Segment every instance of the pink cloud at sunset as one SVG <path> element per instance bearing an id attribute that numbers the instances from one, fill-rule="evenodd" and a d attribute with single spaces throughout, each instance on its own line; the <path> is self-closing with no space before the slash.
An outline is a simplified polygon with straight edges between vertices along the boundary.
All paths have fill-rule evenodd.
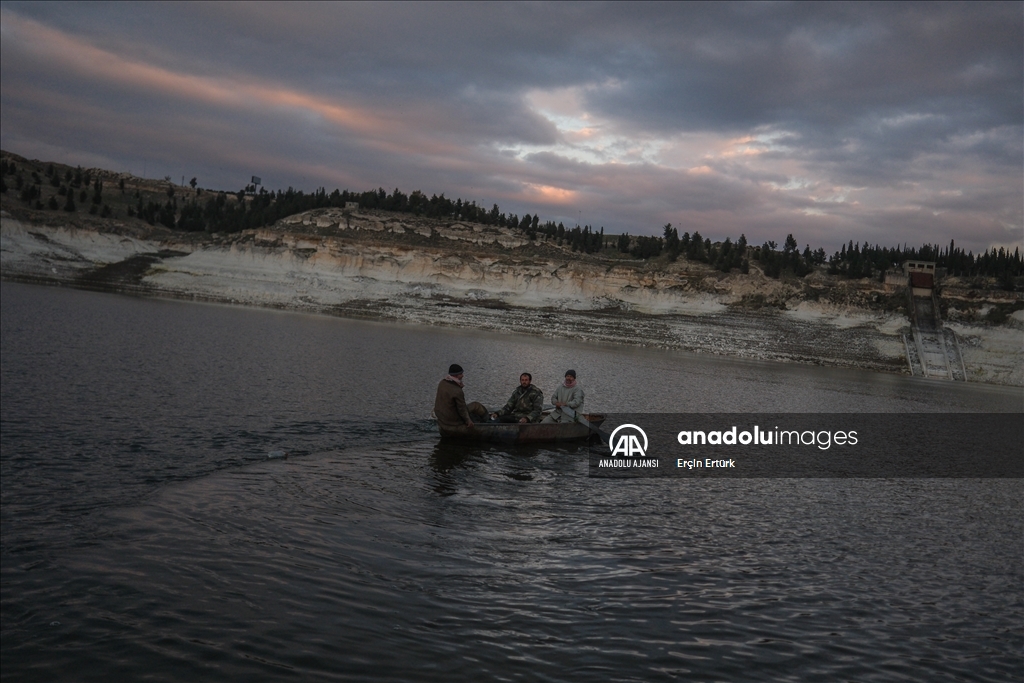
<path id="1" fill-rule="evenodd" d="M 0 10 L 0 144 L 9 152 L 72 163 L 98 164 L 155 175 L 197 175 L 204 186 L 237 189 L 254 173 L 272 187 L 421 190 L 569 223 L 581 215 L 610 232 L 657 233 L 665 223 L 718 238 L 745 233 L 750 241 L 779 240 L 792 231 L 799 241 L 832 248 L 846 242 L 956 242 L 974 250 L 1022 242 L 1024 208 L 1023 20 L 1004 5 L 930 7 L 926 31 L 919 7 L 699 6 L 589 6 L 586 25 L 569 8 L 545 3 L 461 10 L 455 5 L 308 5 L 300 13 L 278 5 L 246 5 L 243 13 L 205 5 L 98 5 L 5 3 Z"/>

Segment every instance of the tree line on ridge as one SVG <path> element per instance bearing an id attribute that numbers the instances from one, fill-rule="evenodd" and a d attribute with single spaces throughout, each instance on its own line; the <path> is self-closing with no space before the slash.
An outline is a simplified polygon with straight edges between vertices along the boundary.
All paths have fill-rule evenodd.
<path id="1" fill-rule="evenodd" d="M 173 185 L 168 182 L 167 199 L 156 201 L 136 190 L 134 205 L 128 206 L 127 213 L 151 224 L 182 231 L 232 233 L 270 225 L 283 218 L 318 208 L 342 208 L 354 201 L 363 209 L 377 209 L 433 218 L 470 222 L 514 229 L 530 240 L 549 241 L 584 254 L 613 251 L 643 260 L 665 257 L 671 263 L 680 258 L 705 263 L 721 271 L 747 273 L 753 260 L 768 277 L 803 277 L 822 266 L 830 274 L 852 279 L 867 277 L 883 278 L 885 271 L 896 268 L 909 259 L 933 261 L 951 275 L 997 277 L 1007 290 L 1015 287 L 1014 279 L 1024 275 L 1024 263 L 1018 247 L 1011 253 L 1001 246 L 978 254 L 958 248 L 952 240 L 947 247 L 926 244 L 916 248 L 849 243 L 831 255 L 806 245 L 802 252 L 792 234 L 788 235 L 780 249 L 775 241 L 766 241 L 760 246 L 749 246 L 745 235 L 715 242 L 696 231 L 679 233 L 670 223 L 664 226 L 661 236 L 623 234 L 606 239 L 604 231 L 588 225 L 566 228 L 562 222 L 540 221 L 539 215 L 503 213 L 496 203 L 489 210 L 477 202 L 434 195 L 428 197 L 418 190 L 406 195 L 397 188 L 390 194 L 382 188 L 361 192 L 336 189 L 329 194 L 323 187 L 311 193 L 293 189 L 270 191 L 250 185 L 236 193 L 208 192 L 205 201 L 194 177 L 190 184 L 196 194 L 179 202 Z M 103 201 L 104 184 L 87 170 L 69 168 L 62 174 L 50 163 L 44 173 L 47 183 L 58 190 L 44 206 L 51 210 L 77 211 L 76 196 L 80 205 L 89 204 L 89 213 L 110 216 L 113 210 Z M 32 170 L 29 183 L 13 161 L 4 160 L 0 169 L 0 193 L 8 193 L 7 176 L 12 176 L 20 200 L 37 209 L 45 208 L 41 201 L 43 178 Z M 117 183 L 122 194 L 126 191 L 123 178 Z"/>

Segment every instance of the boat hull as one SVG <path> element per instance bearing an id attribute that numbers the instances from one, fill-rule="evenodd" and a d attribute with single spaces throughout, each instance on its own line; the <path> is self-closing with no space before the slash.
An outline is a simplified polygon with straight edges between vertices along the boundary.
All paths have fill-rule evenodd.
<path id="1" fill-rule="evenodd" d="M 590 427 L 580 423 L 477 423 L 472 426 L 460 425 L 455 427 L 438 424 L 439 432 L 443 438 L 465 441 L 490 442 L 518 444 L 546 443 L 585 440 L 594 433 L 603 420 L 603 416 L 592 415 L 587 417 L 590 421 Z"/>

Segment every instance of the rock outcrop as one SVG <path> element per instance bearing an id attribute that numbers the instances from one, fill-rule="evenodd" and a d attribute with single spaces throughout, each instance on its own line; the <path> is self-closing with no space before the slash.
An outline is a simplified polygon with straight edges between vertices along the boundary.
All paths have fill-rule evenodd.
<path id="1" fill-rule="evenodd" d="M 898 307 L 886 306 L 882 286 L 864 282 L 836 282 L 819 275 L 788 283 L 768 278 L 753 270 L 750 275 L 725 275 L 700 264 L 678 263 L 649 268 L 632 261 L 585 257 L 550 243 L 533 242 L 510 230 L 463 223 L 445 223 L 403 215 L 322 209 L 288 217 L 273 227 L 225 236 L 154 231 L 151 235 L 24 223 L 6 214 L 2 218 L 2 272 L 4 278 L 166 296 L 320 312 L 329 314 L 530 333 L 574 339 L 654 346 L 748 357 L 902 372 L 907 368 L 901 335 L 909 323 Z M 1021 349 L 1014 357 L 990 371 L 976 368 L 972 379 L 1023 384 Z"/>

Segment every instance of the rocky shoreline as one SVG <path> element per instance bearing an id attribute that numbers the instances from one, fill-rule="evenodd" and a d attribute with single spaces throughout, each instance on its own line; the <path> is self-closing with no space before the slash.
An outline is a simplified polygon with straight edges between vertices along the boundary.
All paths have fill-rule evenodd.
<path id="1" fill-rule="evenodd" d="M 899 298 L 874 281 L 837 282 L 817 273 L 795 283 L 770 279 L 753 270 L 750 275 L 722 274 L 700 264 L 679 263 L 657 268 L 576 254 L 549 244 L 533 243 L 503 229 L 376 213 L 352 214 L 324 208 L 293 216 L 272 227 L 222 236 L 179 232 L 122 223 L 76 225 L 1 212 L 0 272 L 3 279 L 165 297 L 294 310 L 348 317 L 540 335 L 551 338 L 663 348 L 766 360 L 908 373 L 903 336 L 910 328 Z M 947 324 L 961 337 L 968 380 L 1024 386 L 1024 311 L 1016 310 L 1003 325 L 984 324 L 964 318 Z"/>

